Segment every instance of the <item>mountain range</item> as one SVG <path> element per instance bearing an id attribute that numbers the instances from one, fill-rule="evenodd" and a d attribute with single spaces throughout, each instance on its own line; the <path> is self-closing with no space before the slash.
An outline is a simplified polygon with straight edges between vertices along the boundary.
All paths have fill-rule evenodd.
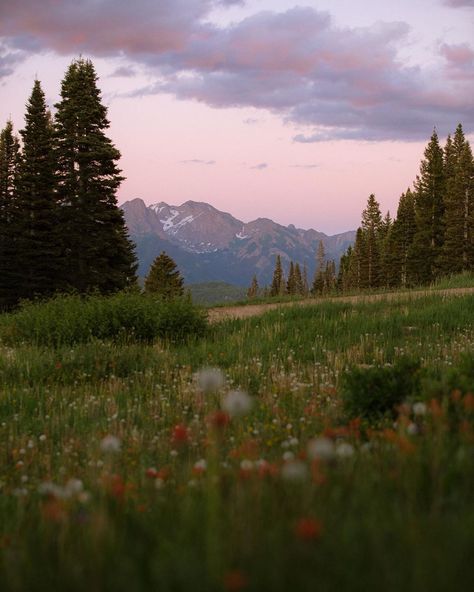
<path id="1" fill-rule="evenodd" d="M 139 198 L 124 202 L 122 206 L 130 237 L 136 245 L 139 262 L 139 276 L 145 277 L 155 257 L 163 250 L 174 259 L 187 284 L 211 281 L 222 281 L 247 287 L 255 273 L 261 286 L 270 284 L 277 254 L 281 256 L 283 267 L 287 270 L 290 261 L 298 262 L 302 266 L 306 264 L 310 281 L 313 276 L 316 264 L 316 253 L 319 241 L 323 242 L 327 258 L 339 261 L 340 256 L 355 239 L 355 230 L 330 236 L 312 229 L 307 230 L 299 229 L 293 225 L 285 226 L 278 224 L 267 218 L 262 218 L 246 223 L 203 202 L 188 201 L 177 207 L 161 202 L 148 206 Z"/>

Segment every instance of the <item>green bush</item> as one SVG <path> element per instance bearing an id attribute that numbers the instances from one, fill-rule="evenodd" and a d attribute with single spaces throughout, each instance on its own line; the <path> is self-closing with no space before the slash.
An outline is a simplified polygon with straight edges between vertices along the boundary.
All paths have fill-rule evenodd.
<path id="1" fill-rule="evenodd" d="M 150 342 L 157 338 L 165 338 L 175 341 L 194 335 L 198 336 L 206 332 L 207 322 L 205 313 L 185 298 L 167 301 L 155 296 L 125 292 L 108 297 L 97 295 L 82 297 L 78 295 L 62 295 L 40 303 L 26 303 L 16 312 L 3 315 L 0 319 L 0 340 L 7 345 L 23 343 L 52 346 L 68 345 L 87 342 L 95 339 L 125 342 Z"/>
<path id="2" fill-rule="evenodd" d="M 418 394 L 420 389 L 420 366 L 418 362 L 402 357 L 391 366 L 376 366 L 367 368 L 353 367 L 342 376 L 342 393 L 345 411 L 351 417 L 358 417 L 373 419 L 394 412 L 395 408 L 405 400 Z"/>

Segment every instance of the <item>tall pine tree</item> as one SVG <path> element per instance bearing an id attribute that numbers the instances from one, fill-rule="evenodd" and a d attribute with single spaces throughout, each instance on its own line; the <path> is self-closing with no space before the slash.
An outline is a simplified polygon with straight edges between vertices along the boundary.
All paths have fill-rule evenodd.
<path id="1" fill-rule="evenodd" d="M 424 157 L 420 166 L 420 173 L 414 184 L 415 196 L 416 231 L 409 255 L 411 269 L 413 269 L 415 275 L 414 279 L 416 284 L 425 284 L 431 282 L 436 276 L 438 272 L 438 263 L 444 238 L 443 224 L 444 206 L 443 200 L 445 187 L 443 159 L 443 151 L 440 145 L 435 129 L 424 152 Z"/>
<path id="2" fill-rule="evenodd" d="M 117 164 L 120 154 L 105 133 L 109 126 L 106 107 L 102 103 L 94 66 L 89 60 L 78 59 L 71 64 L 62 82 L 60 102 L 56 106 L 56 133 L 58 176 L 58 193 L 61 204 L 64 253 L 67 258 L 65 281 L 68 286 L 82 292 L 98 290 L 102 293 L 111 293 L 134 284 L 136 280 L 136 260 L 131 242 L 128 237 L 122 211 L 117 206 L 116 193 L 123 179 Z"/>
<path id="3" fill-rule="evenodd" d="M 19 288 L 19 297 L 26 298 L 50 295 L 63 286 L 59 284 L 62 269 L 66 264 L 61 258 L 61 247 L 58 204 L 56 191 L 55 160 L 53 149 L 53 129 L 50 115 L 46 106 L 44 94 L 41 88 L 40 82 L 36 80 L 27 107 L 25 118 L 25 128 L 20 131 L 23 141 L 23 156 L 19 172 L 17 207 L 18 221 L 17 255 L 21 272 L 21 284 Z"/>
<path id="4" fill-rule="evenodd" d="M 0 134 L 0 310 L 6 310 L 16 305 L 19 299 L 19 290 L 20 272 L 16 246 L 18 235 L 18 227 L 17 202 L 19 169 L 21 158 L 19 140 L 14 134 L 12 121 L 8 121 L 5 127 Z"/>
<path id="5" fill-rule="evenodd" d="M 472 152 L 469 144 L 466 140 L 460 123 L 457 128 L 452 142 L 448 139 L 445 149 L 445 166 L 446 188 L 444 200 L 444 229 L 445 235 L 440 257 L 440 266 L 443 273 L 448 274 L 458 273 L 464 270 L 472 269 L 470 254 L 473 228 L 474 190 L 473 185 L 474 165 Z"/>

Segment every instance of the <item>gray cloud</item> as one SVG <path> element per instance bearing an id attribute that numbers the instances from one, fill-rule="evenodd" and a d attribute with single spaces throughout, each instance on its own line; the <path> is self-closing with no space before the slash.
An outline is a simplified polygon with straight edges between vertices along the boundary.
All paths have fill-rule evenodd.
<path id="1" fill-rule="evenodd" d="M 249 167 L 254 170 L 263 170 L 267 168 L 268 168 L 269 165 L 266 163 L 260 163 L 254 166 Z"/>
<path id="2" fill-rule="evenodd" d="M 464 7 L 474 7 L 474 0 L 444 0 L 444 4 L 455 8 Z"/>
<path id="3" fill-rule="evenodd" d="M 320 166 L 317 164 L 292 164 L 294 165 L 289 165 L 290 168 L 295 168 L 308 170 L 317 168 Z"/>
<path id="4" fill-rule="evenodd" d="M 314 142 L 336 139 L 395 140 L 424 140 L 436 124 L 440 133 L 448 133 L 461 121 L 468 132 L 474 128 L 473 81 L 466 61 L 470 47 L 444 45 L 439 51 L 443 63 L 431 68 L 409 67 L 402 64 L 397 51 L 406 41 L 410 31 L 405 22 L 378 23 L 369 28 L 337 28 L 327 13 L 308 8 L 295 8 L 281 13 L 261 12 L 226 27 L 213 26 L 208 18 L 215 6 L 239 4 L 232 0 L 129 0 L 43 0 L 41 10 L 35 10 L 36 0 L 18 0 L 12 3 L 0 5 L 0 34 L 10 45 L 30 51 L 53 50 L 59 53 L 125 57 L 155 76 L 155 82 L 126 96 L 167 93 L 184 100 L 196 100 L 214 107 L 247 107 L 264 108 L 280 115 L 285 121 L 307 126 L 309 132 L 295 136 L 295 142 Z"/>
<path id="5" fill-rule="evenodd" d="M 183 160 L 179 162 L 182 164 L 195 164 L 208 165 L 212 165 L 216 164 L 216 161 L 212 160 L 208 160 L 194 159 L 191 159 L 187 160 Z"/>
<path id="6" fill-rule="evenodd" d="M 137 73 L 135 69 L 129 66 L 121 66 L 116 69 L 111 75 L 110 73 L 110 77 L 124 77 L 128 78 L 135 77 Z"/>
<path id="7" fill-rule="evenodd" d="M 21 51 L 12 51 L 7 47 L 0 42 L 0 80 L 10 75 L 14 72 L 16 66 L 23 61 L 26 57 L 25 52 Z"/>

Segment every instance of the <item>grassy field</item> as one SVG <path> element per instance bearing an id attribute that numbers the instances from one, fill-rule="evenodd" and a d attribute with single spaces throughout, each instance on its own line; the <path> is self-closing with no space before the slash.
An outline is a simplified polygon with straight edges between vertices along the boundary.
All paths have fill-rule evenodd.
<path id="1" fill-rule="evenodd" d="M 0 320 L 0 513 L 0 591 L 178 591 L 397 590 L 474 590 L 474 370 L 474 295 L 445 298 L 432 294 L 414 299 L 353 303 L 319 301 L 317 305 L 273 310 L 260 317 L 216 323 L 200 338 L 174 341 L 167 336 L 143 341 L 93 337 L 65 343 L 13 326 L 10 316 Z"/>

